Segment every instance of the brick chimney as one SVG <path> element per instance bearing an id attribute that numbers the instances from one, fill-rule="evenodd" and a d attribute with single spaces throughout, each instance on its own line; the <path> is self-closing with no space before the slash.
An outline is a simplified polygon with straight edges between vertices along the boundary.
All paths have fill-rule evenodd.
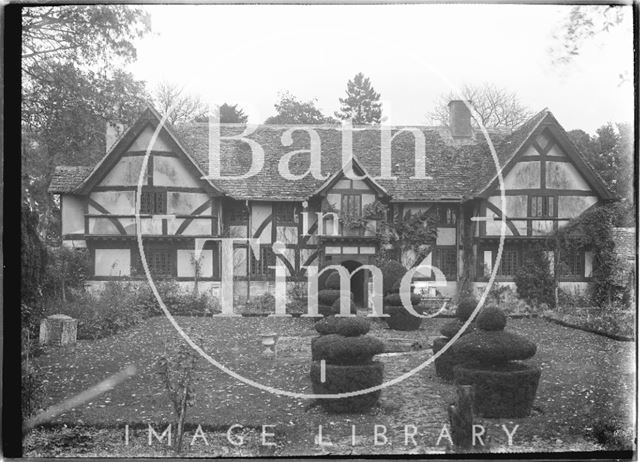
<path id="1" fill-rule="evenodd" d="M 124 125 L 122 124 L 114 123 L 110 122 L 106 122 L 105 139 L 105 148 L 108 153 L 118 139 L 124 132 Z"/>
<path id="2" fill-rule="evenodd" d="M 473 136 L 473 130 L 471 124 L 471 115 L 469 110 L 464 101 L 460 100 L 453 100 L 448 103 L 449 111 L 449 127 L 454 138 L 468 138 Z"/>

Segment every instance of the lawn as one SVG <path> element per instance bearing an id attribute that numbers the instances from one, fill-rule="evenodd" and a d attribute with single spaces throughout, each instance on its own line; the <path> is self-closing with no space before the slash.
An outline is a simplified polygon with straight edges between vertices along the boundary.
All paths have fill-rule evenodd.
<path id="1" fill-rule="evenodd" d="M 213 435 L 219 435 L 232 425 L 241 424 L 258 435 L 261 425 L 274 425 L 277 445 L 269 454 L 282 455 L 337 453 L 347 454 L 445 452 L 445 445 L 435 446 L 442 427 L 447 421 L 446 406 L 454 399 L 455 387 L 436 377 L 432 365 L 404 381 L 383 390 L 380 405 L 369 413 L 358 415 L 328 415 L 311 401 L 274 395 L 239 382 L 202 360 L 195 406 L 189 410 L 188 422 L 201 425 Z M 543 370 L 533 414 L 529 418 L 506 421 L 477 419 L 485 426 L 488 437 L 484 442 L 493 450 L 545 450 L 598 449 L 584 437 L 598 420 L 616 418 L 620 425 L 628 425 L 632 418 L 634 390 L 634 343 L 619 341 L 550 323 L 542 319 L 512 319 L 506 328 L 526 336 L 538 344 L 538 353 L 531 361 Z M 46 378 L 46 407 L 85 389 L 128 364 L 136 364 L 135 376 L 92 402 L 57 417 L 55 424 L 81 427 L 112 454 L 120 448 L 123 455 L 129 454 L 122 444 L 122 429 L 125 423 L 143 428 L 150 423 L 159 430 L 162 422 L 174 421 L 172 409 L 155 371 L 155 360 L 178 336 L 165 318 L 155 317 L 128 331 L 96 341 L 80 341 L 73 347 L 55 349 L 36 359 Z M 178 318 L 180 325 L 203 338 L 202 348 L 219 361 L 238 373 L 264 384 L 295 392 L 311 393 L 308 375 L 310 354 L 304 348 L 315 334 L 310 320 L 302 318 L 184 318 Z M 418 341 L 427 348 L 420 351 L 384 357 L 386 381 L 417 366 L 432 355 L 428 347 L 446 318 L 424 321 L 421 330 L 413 333 L 390 331 L 379 320 L 373 323 L 372 334 L 384 338 L 406 338 Z M 284 338 L 278 360 L 263 360 L 258 334 L 272 330 Z M 25 447 L 31 455 L 43 453 L 47 430 L 38 430 L 25 440 Z M 388 445 L 373 446 L 373 429 L 375 424 L 387 427 Z M 417 447 L 404 445 L 404 425 L 418 426 Z M 501 424 L 519 425 L 513 446 L 508 448 Z M 321 424 L 334 445 L 320 448 L 313 440 Z M 264 454 L 264 448 L 241 453 L 227 443 L 229 455 Z M 194 449 L 194 454 L 216 454 L 221 447 Z M 351 446 L 351 425 L 358 429 L 357 445 Z"/>

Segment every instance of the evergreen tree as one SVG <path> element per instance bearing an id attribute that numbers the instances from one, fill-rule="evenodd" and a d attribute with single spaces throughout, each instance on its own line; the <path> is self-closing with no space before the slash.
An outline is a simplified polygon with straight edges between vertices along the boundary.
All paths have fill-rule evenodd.
<path id="1" fill-rule="evenodd" d="M 240 107 L 239 109 L 237 104 L 231 105 L 224 103 L 219 108 L 220 123 L 247 123 L 248 117 Z"/>
<path id="2" fill-rule="evenodd" d="M 376 92 L 372 86 L 369 78 L 364 76 L 362 73 L 358 73 L 353 79 L 347 82 L 346 98 L 339 98 L 341 106 L 340 111 L 335 113 L 336 117 L 342 120 L 352 119 L 353 124 L 380 124 L 382 113 L 381 103 L 379 102 L 380 94 Z"/>

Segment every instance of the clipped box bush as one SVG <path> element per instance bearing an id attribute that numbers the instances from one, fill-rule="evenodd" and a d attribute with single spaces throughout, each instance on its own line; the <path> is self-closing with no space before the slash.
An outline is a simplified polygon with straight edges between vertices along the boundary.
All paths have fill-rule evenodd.
<path id="1" fill-rule="evenodd" d="M 475 393 L 474 406 L 474 411 L 477 415 L 487 418 L 520 418 L 528 416 L 533 405 L 541 373 L 540 369 L 516 362 L 488 367 L 481 367 L 465 364 L 459 364 L 454 367 L 454 376 L 458 384 L 472 385 Z"/>
<path id="2" fill-rule="evenodd" d="M 393 293 L 384 297 L 384 301 L 385 305 L 404 307 L 399 293 Z M 421 297 L 419 294 L 411 293 L 410 298 L 411 304 L 414 306 L 421 304 Z"/>
<path id="3" fill-rule="evenodd" d="M 348 337 L 363 335 L 369 332 L 370 324 L 368 320 L 356 317 L 354 318 L 337 318 L 334 316 L 330 316 L 315 323 L 315 330 L 322 335 L 332 334 L 336 334 Z"/>
<path id="4" fill-rule="evenodd" d="M 460 321 L 464 322 L 468 320 L 471 315 L 472 315 L 478 304 L 478 301 L 471 297 L 467 297 L 461 300 L 460 300 L 457 306 L 456 311 L 456 316 Z"/>
<path id="5" fill-rule="evenodd" d="M 374 337 L 368 336 L 347 337 L 336 334 L 328 334 L 315 338 L 312 342 L 312 361 L 326 360 L 327 363 L 336 364 L 365 364 L 371 361 L 373 356 L 384 352 L 384 345 L 382 341 Z"/>
<path id="6" fill-rule="evenodd" d="M 380 385 L 383 381 L 384 365 L 380 362 L 374 362 L 364 365 L 347 365 L 325 364 L 325 370 L 326 378 L 325 383 L 321 382 L 321 366 L 319 362 L 312 362 L 310 374 L 313 392 L 317 394 L 335 394 L 361 390 Z M 331 399 L 321 399 L 320 403 L 325 410 L 332 413 L 352 413 L 366 411 L 376 404 L 380 396 L 380 390 L 351 397 Z"/>
<path id="7" fill-rule="evenodd" d="M 340 300 L 339 298 L 333 302 L 332 308 L 333 314 L 338 315 L 340 312 Z M 352 314 L 357 314 L 357 307 L 353 301 L 354 300 L 350 299 L 350 305 L 349 312 Z"/>
<path id="8" fill-rule="evenodd" d="M 464 362 L 453 367 L 453 372 L 456 383 L 466 385 L 472 385 L 474 389 L 474 410 L 480 417 L 495 418 L 518 418 L 527 416 L 530 412 L 540 378 L 540 370 L 536 367 L 517 362 L 532 357 L 536 351 L 536 345 L 522 336 L 503 330 L 506 324 L 506 317 L 497 308 L 487 307 L 478 317 L 476 330 L 455 342 L 449 350 L 453 358 L 464 358 Z"/>
<path id="9" fill-rule="evenodd" d="M 318 291 L 318 302 L 319 304 L 331 306 L 334 302 L 340 298 L 341 291 L 336 289 L 323 289 Z M 347 292 L 350 299 L 352 299 L 354 295 L 350 292 Z"/>
<path id="10" fill-rule="evenodd" d="M 404 307 L 399 293 L 400 281 L 407 271 L 403 265 L 395 261 L 391 261 L 382 267 L 385 294 L 384 301 L 384 313 L 390 315 L 385 318 L 387 324 L 390 329 L 404 331 L 408 331 L 419 330 L 423 318 L 412 315 Z M 410 293 L 410 299 L 413 307 L 416 312 L 420 313 L 418 306 L 421 304 L 421 298 L 418 294 Z"/>
<path id="11" fill-rule="evenodd" d="M 331 316 L 316 322 L 315 328 L 321 335 L 313 339 L 311 344 L 312 360 L 310 375 L 315 394 L 335 394 L 361 390 L 381 384 L 383 379 L 383 364 L 372 360 L 374 355 L 384 352 L 384 343 L 377 338 L 365 335 L 369 331 L 370 325 L 369 321 L 363 318 Z M 380 392 L 375 392 L 348 398 L 320 400 L 321 406 L 329 412 L 359 412 L 374 406 L 379 398 Z M 321 379 L 322 362 L 324 363 L 326 375 L 324 383 Z"/>

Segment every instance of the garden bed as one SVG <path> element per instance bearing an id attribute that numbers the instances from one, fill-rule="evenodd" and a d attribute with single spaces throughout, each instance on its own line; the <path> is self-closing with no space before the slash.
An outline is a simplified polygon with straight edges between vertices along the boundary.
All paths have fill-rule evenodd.
<path id="1" fill-rule="evenodd" d="M 614 340 L 625 341 L 635 341 L 635 314 L 633 310 L 629 310 L 610 307 L 599 308 L 597 307 L 590 307 L 578 308 L 572 307 L 570 308 L 561 308 L 555 311 L 546 311 L 543 316 L 547 320 L 560 325 L 581 330 L 610 338 Z"/>
<path id="2" fill-rule="evenodd" d="M 439 432 L 448 421 L 446 408 L 455 398 L 455 388 L 436 377 L 433 365 L 394 386 L 382 390 L 380 405 L 365 414 L 328 415 L 311 401 L 278 396 L 238 382 L 202 360 L 196 392 L 196 403 L 187 416 L 187 423 L 223 429 L 237 423 L 251 429 L 263 424 L 276 424 L 277 455 L 443 453 L 447 447 L 434 445 Z M 540 385 L 531 417 L 523 419 L 478 419 L 478 424 L 486 424 L 491 451 L 519 450 L 506 447 L 501 425 L 520 425 L 515 441 L 517 447 L 568 449 L 591 444 L 585 435 L 597 420 L 618 421 L 624 426 L 632 418 L 634 381 L 633 345 L 549 323 L 541 319 L 518 319 L 509 324 L 510 329 L 535 341 L 539 349 L 532 363 L 541 368 Z M 47 381 L 44 408 L 82 391 L 130 363 L 137 365 L 137 375 L 107 393 L 56 418 L 53 423 L 70 426 L 113 428 L 108 455 L 132 455 L 114 436 L 121 438 L 125 423 L 142 427 L 151 422 L 159 431 L 161 423 L 174 420 L 171 406 L 155 373 L 154 362 L 168 343 L 177 339 L 176 332 L 163 317 L 154 317 L 127 331 L 97 341 L 80 341 L 75 347 L 55 348 L 35 359 Z M 178 317 L 178 323 L 203 338 L 202 348 L 233 370 L 262 383 L 288 390 L 307 393 L 311 391 L 309 376 L 310 357 L 292 354 L 271 362 L 262 359 L 259 332 L 272 331 L 283 337 L 292 337 L 299 343 L 316 336 L 312 320 L 303 318 L 200 318 Z M 398 332 L 384 329 L 384 322 L 372 322 L 372 334 L 383 340 L 394 338 L 414 339 L 425 345 L 436 336 L 445 319 L 425 320 L 417 332 Z M 430 357 L 432 351 L 425 349 L 406 354 L 379 358 L 385 363 L 385 381 L 412 369 Z M 409 424 L 418 426 L 424 438 L 417 438 L 418 448 L 404 446 L 402 427 Z M 386 425 L 391 437 L 388 445 L 373 447 L 372 431 L 374 425 Z M 38 430 L 26 443 L 32 454 L 43 454 L 43 430 Z M 322 449 L 313 443 L 321 424 L 335 446 Z M 364 443 L 351 447 L 351 425 L 356 425 L 363 435 Z M 254 455 L 269 455 L 249 445 L 246 450 Z M 95 448 L 78 449 L 78 454 L 95 453 Z M 221 448 L 211 445 L 209 454 L 218 454 Z M 72 456 L 73 444 L 62 453 Z M 193 452 L 198 455 L 207 450 L 201 448 Z M 229 445 L 229 455 L 238 453 Z"/>

